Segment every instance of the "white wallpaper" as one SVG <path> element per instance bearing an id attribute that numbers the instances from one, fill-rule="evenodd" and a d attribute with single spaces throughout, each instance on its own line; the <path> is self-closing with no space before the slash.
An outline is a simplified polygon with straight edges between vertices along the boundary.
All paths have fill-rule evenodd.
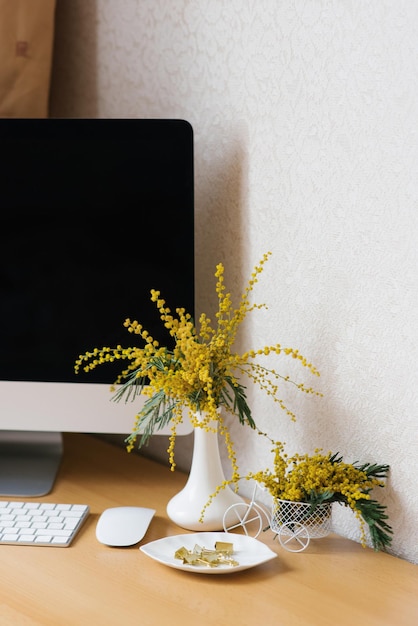
<path id="1" fill-rule="evenodd" d="M 197 310 L 211 312 L 215 305 L 213 271 L 217 261 L 224 261 L 233 293 L 238 294 L 253 266 L 267 249 L 274 252 L 257 287 L 256 300 L 268 303 L 269 311 L 255 313 L 246 327 L 243 345 L 253 347 L 275 342 L 300 348 L 321 370 L 322 401 L 294 395 L 287 398 L 299 416 L 294 425 L 267 399 L 251 389 L 252 408 L 261 428 L 287 442 L 289 451 L 311 451 L 317 446 L 343 453 L 346 461 L 366 461 L 391 464 L 389 485 L 377 495 L 387 506 L 394 532 L 393 553 L 418 564 L 416 529 L 418 517 L 418 210 L 418 4 L 413 0 L 165 0 L 58 0 L 51 106 L 51 116 L 144 117 L 180 117 L 190 120 L 195 130 Z M 232 426 L 242 470 L 263 468 L 271 463 L 269 448 L 251 430 Z M 359 540 L 355 517 L 343 509 L 336 514 L 336 531 Z M 191 442 L 179 447 L 180 461 L 186 465 Z M 292 364 L 282 360 L 280 370 L 286 373 Z"/>

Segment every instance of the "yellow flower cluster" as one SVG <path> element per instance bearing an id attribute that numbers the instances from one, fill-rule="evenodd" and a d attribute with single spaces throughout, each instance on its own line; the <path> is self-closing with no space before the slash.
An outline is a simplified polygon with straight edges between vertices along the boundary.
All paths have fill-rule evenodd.
<path id="1" fill-rule="evenodd" d="M 266 305 L 250 304 L 250 295 L 271 253 L 266 253 L 255 268 L 236 308 L 232 305 L 231 294 L 227 292 L 224 282 L 224 265 L 218 264 L 215 271 L 218 306 L 215 326 L 203 312 L 199 320 L 199 329 L 195 326 L 190 314 L 180 307 L 174 316 L 157 290 L 151 290 L 151 299 L 156 305 L 162 322 L 174 341 L 174 348 L 161 347 L 138 321 L 127 319 L 124 325 L 130 333 L 140 337 L 143 343 L 142 347 L 105 347 L 80 355 L 75 364 L 76 373 L 80 368 L 89 371 L 104 363 L 120 360 L 128 363 L 114 383 L 123 387 L 115 394 L 117 399 L 132 392 L 132 387 L 148 396 L 148 401 L 137 416 L 135 426 L 129 440 L 129 450 L 141 431 L 140 447 L 159 428 L 171 422 L 173 434 L 170 443 L 169 453 L 172 461 L 177 424 L 182 420 L 182 407 L 188 408 L 193 422 L 193 414 L 198 411 L 206 415 L 205 421 L 194 424 L 207 428 L 211 419 L 220 422 L 218 407 L 223 407 L 229 412 L 237 415 L 241 423 L 256 428 L 250 409 L 246 401 L 245 388 L 240 381 L 242 376 L 246 376 L 272 397 L 291 418 L 295 417 L 278 395 L 280 381 L 294 384 L 303 393 L 322 395 L 309 387 L 295 383 L 287 377 L 282 376 L 274 369 L 268 369 L 255 361 L 262 355 L 286 355 L 295 358 L 314 375 L 320 376 L 315 367 L 296 350 L 276 344 L 238 354 L 232 350 L 238 329 L 248 313 Z M 232 445 L 228 437 L 229 455 L 234 460 Z M 223 424 L 222 429 L 226 437 L 226 428 Z"/>
<path id="2" fill-rule="evenodd" d="M 359 466 L 343 462 L 342 457 L 331 453 L 323 454 L 321 449 L 317 449 L 313 455 L 298 454 L 288 457 L 281 442 L 275 442 L 274 453 L 274 471 L 267 470 L 248 474 L 245 478 L 255 480 L 266 487 L 274 499 L 310 503 L 312 512 L 318 504 L 337 502 L 352 509 L 360 524 L 362 545 L 366 546 L 365 528 L 368 524 L 373 545 L 376 550 L 385 549 L 391 542 L 392 529 L 386 521 L 385 507 L 371 497 L 371 491 L 376 487 L 383 487 L 384 483 L 381 478 L 386 477 L 389 470 L 388 465 L 364 464 Z"/>
<path id="3" fill-rule="evenodd" d="M 276 442 L 274 452 L 274 471 L 264 470 L 247 476 L 264 485 L 274 498 L 300 502 L 309 502 L 312 498 L 312 494 L 316 498 L 325 493 L 327 501 L 335 501 L 343 499 L 349 507 L 355 511 L 358 499 L 370 499 L 368 492 L 374 487 L 383 485 L 382 481 L 373 476 L 369 476 L 365 471 L 343 461 L 330 453 L 324 455 L 318 448 L 313 455 L 303 455 L 295 454 L 289 458 L 284 452 L 284 445 L 280 442 Z"/>

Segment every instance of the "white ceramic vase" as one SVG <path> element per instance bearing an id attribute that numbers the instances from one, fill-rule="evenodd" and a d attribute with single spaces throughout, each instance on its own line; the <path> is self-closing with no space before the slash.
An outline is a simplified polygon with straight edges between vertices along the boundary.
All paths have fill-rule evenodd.
<path id="1" fill-rule="evenodd" d="M 183 528 L 196 531 L 223 531 L 223 519 L 226 509 L 233 504 L 244 500 L 228 486 L 220 491 L 205 510 L 203 521 L 199 521 L 202 515 L 202 511 L 211 496 L 219 485 L 225 481 L 225 477 L 221 462 L 218 442 L 217 421 L 212 421 L 210 425 L 214 432 L 206 430 L 200 427 L 194 427 L 194 446 L 191 467 L 188 479 L 184 488 L 170 500 L 167 506 L 167 514 L 172 521 Z"/>

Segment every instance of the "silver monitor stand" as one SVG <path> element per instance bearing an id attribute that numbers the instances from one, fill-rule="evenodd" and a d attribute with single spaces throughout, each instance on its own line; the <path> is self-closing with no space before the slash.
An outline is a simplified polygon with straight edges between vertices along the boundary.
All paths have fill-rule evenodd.
<path id="1" fill-rule="evenodd" d="M 62 458 L 63 446 L 61 433 L 49 432 L 0 431 L 0 496 L 13 497 L 36 497 L 45 495 L 51 491 Z"/>

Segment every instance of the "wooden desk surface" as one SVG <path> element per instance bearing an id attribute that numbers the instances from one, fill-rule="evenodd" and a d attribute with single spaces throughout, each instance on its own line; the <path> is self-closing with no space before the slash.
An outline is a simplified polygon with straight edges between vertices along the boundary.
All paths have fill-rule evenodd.
<path id="1" fill-rule="evenodd" d="M 96 540 L 95 527 L 101 512 L 108 507 L 125 505 L 148 506 L 157 510 L 142 544 L 166 536 L 187 532 L 169 521 L 165 512 L 166 502 L 185 484 L 185 475 L 91 437 L 73 434 L 64 436 L 65 455 L 55 487 L 43 500 L 52 502 L 85 503 L 91 506 L 91 515 L 70 548 L 57 548 L 1 545 L 0 570 L 0 625 L 5 626 L 81 626 L 95 624 L 102 626 L 162 626 L 166 624 L 174 626 L 274 626 L 415 626 L 418 622 L 418 567 L 401 559 L 362 548 L 359 544 L 334 535 L 312 542 L 303 553 L 288 553 L 269 530 L 261 537 L 279 557 L 253 569 L 219 576 L 189 573 L 169 568 L 150 559 L 135 546 L 123 549 L 106 547 Z"/>

